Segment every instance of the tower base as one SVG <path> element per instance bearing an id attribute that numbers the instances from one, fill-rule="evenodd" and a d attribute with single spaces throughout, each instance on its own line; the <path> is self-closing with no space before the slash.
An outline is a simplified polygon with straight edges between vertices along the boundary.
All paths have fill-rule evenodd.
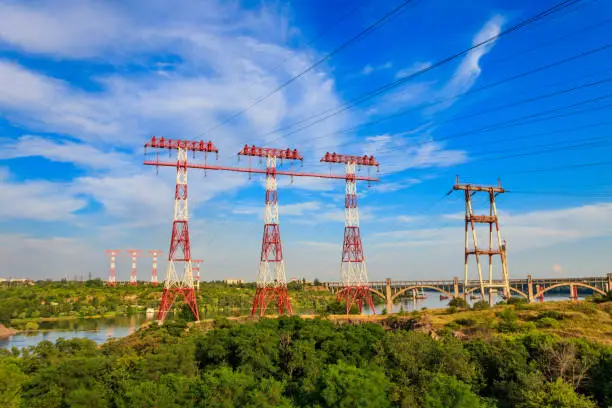
<path id="1" fill-rule="evenodd" d="M 115 287 L 116 287 L 116 282 L 109 281 L 108 283 L 107 281 L 107 286 L 110 287 L 110 286 Z"/>
<path id="2" fill-rule="evenodd" d="M 157 318 L 159 324 L 162 324 L 167 316 L 172 307 L 174 302 L 182 295 L 184 297 L 184 301 L 189 307 L 196 319 L 196 321 L 199 321 L 199 313 L 196 300 L 195 292 L 193 288 L 164 288 L 164 290 Z"/>
<path id="3" fill-rule="evenodd" d="M 347 315 L 350 314 L 350 311 L 353 305 L 357 305 L 360 314 L 362 312 L 364 301 L 368 306 L 374 315 L 376 314 L 373 301 L 371 292 L 367 286 L 346 286 L 338 292 L 337 297 L 338 302 L 346 302 L 346 311 Z"/>
<path id="4" fill-rule="evenodd" d="M 287 286 L 280 286 L 278 287 L 258 287 L 253 302 L 251 316 L 254 316 L 257 310 L 259 309 L 259 315 L 264 317 L 268 305 L 273 302 L 275 303 L 279 314 L 286 314 L 293 315 L 292 307 L 291 307 Z"/>

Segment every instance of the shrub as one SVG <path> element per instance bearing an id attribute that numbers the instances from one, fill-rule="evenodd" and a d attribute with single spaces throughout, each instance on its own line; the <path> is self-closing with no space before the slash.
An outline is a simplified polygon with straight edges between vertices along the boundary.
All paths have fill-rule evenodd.
<path id="1" fill-rule="evenodd" d="M 461 319 L 456 319 L 455 321 L 458 325 L 465 326 L 471 326 L 475 325 L 476 321 L 474 319 L 468 318 L 459 318 Z"/>
<path id="2" fill-rule="evenodd" d="M 554 310 L 547 310 L 540 312 L 538 315 L 538 319 L 542 319 L 547 318 L 554 320 L 563 320 L 565 316 L 564 314 L 558 311 Z"/>
<path id="3" fill-rule="evenodd" d="M 570 309 L 584 314 L 587 315 L 593 315 L 597 313 L 597 307 L 594 303 L 585 301 L 579 301 L 581 302 L 574 303 L 570 305 Z"/>
<path id="4" fill-rule="evenodd" d="M 507 308 L 502 311 L 496 314 L 500 319 L 499 324 L 498 322 L 497 329 L 501 332 L 507 333 L 510 332 L 515 332 L 519 330 L 520 326 L 518 321 L 518 317 L 514 311 L 514 310 Z"/>
<path id="5" fill-rule="evenodd" d="M 481 301 L 476 302 L 472 305 L 472 309 L 475 310 L 486 310 L 490 308 L 490 306 L 488 302 L 484 300 L 479 300 Z"/>
<path id="6" fill-rule="evenodd" d="M 543 317 L 536 321 L 535 324 L 537 328 L 557 328 L 559 327 L 559 323 L 556 319 L 549 317 Z"/>
<path id="7" fill-rule="evenodd" d="M 512 305 L 527 304 L 529 303 L 527 299 L 523 297 L 511 297 L 506 300 L 507 305 Z"/>
<path id="8" fill-rule="evenodd" d="M 448 304 L 449 307 L 464 308 L 468 308 L 468 305 L 466 300 L 462 297 L 456 297 L 452 299 L 451 299 Z"/>
<path id="9" fill-rule="evenodd" d="M 26 323 L 24 328 L 25 328 L 26 331 L 34 331 L 39 329 L 39 324 L 36 322 L 31 321 Z"/>

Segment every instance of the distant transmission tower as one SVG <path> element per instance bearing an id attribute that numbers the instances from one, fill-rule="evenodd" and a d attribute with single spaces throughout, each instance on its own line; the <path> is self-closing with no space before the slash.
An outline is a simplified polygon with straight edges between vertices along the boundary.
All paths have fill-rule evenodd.
<path id="1" fill-rule="evenodd" d="M 201 259 L 193 259 L 192 262 L 192 268 L 193 272 L 195 272 L 194 286 L 197 291 L 199 291 L 200 285 L 200 264 L 204 261 Z"/>
<path id="2" fill-rule="evenodd" d="M 152 269 L 151 284 L 155 286 L 158 284 L 157 262 L 157 258 L 158 254 L 160 254 L 163 252 L 160 250 L 149 250 L 148 253 L 152 254 L 152 259 L 153 257 L 152 264 Z"/>
<path id="3" fill-rule="evenodd" d="M 143 251 L 140 250 L 126 250 L 127 253 L 131 254 L 132 260 L 132 266 L 130 280 L 129 285 L 133 286 L 137 286 L 137 259 L 138 255 Z"/>
<path id="4" fill-rule="evenodd" d="M 321 162 L 345 164 L 346 173 L 345 220 L 344 236 L 341 265 L 341 282 L 343 287 L 338 293 L 338 299 L 346 303 L 346 311 L 349 315 L 352 306 L 356 304 L 361 314 L 364 301 L 368 305 L 371 311 L 375 314 L 366 267 L 366 261 L 363 251 L 359 222 L 358 202 L 356 188 L 356 166 L 380 166 L 373 156 L 357 156 L 339 155 L 335 153 L 326 153 Z"/>
<path id="5" fill-rule="evenodd" d="M 176 140 L 153 137 L 150 141 L 145 144 L 145 148 L 177 150 L 175 199 L 174 206 L 174 217 L 166 275 L 164 283 L 164 290 L 158 314 L 158 322 L 162 324 L 177 298 L 183 296 L 186 303 L 195 317 L 196 321 L 200 320 L 194 288 L 189 232 L 188 227 L 188 193 L 187 184 L 188 152 L 201 152 L 205 155 L 209 152 L 219 152 L 212 142 L 194 142 L 186 140 Z M 182 274 L 177 273 L 177 267 L 182 264 Z"/>
<path id="6" fill-rule="evenodd" d="M 266 161 L 266 187 L 264 221 L 264 228 L 259 268 L 257 278 L 257 287 L 251 313 L 253 315 L 259 310 L 260 317 L 264 315 L 269 303 L 275 302 L 279 314 L 287 313 L 292 315 L 292 309 L 288 293 L 279 224 L 278 203 L 277 182 L 276 178 L 277 160 L 304 160 L 297 150 L 266 148 L 246 145 L 238 154 L 243 156 L 256 157 L 264 157 Z"/>
<path id="7" fill-rule="evenodd" d="M 115 287 L 116 285 L 116 255 L 121 251 L 119 250 L 106 250 L 106 252 L 110 257 L 110 261 L 109 280 L 108 278 L 107 286 L 111 286 Z"/>
<path id="8" fill-rule="evenodd" d="M 489 294 L 489 303 L 492 304 L 494 291 L 498 288 L 502 288 L 506 297 L 510 297 L 510 289 L 506 253 L 506 242 L 502 241 L 495 199 L 497 195 L 505 192 L 500 183 L 496 186 L 488 186 L 468 184 L 460 184 L 458 175 L 453 190 L 460 190 L 464 191 L 465 199 L 465 254 L 464 277 L 464 291 L 467 292 L 469 284 L 468 273 L 468 261 L 470 255 L 474 255 L 476 259 L 479 283 L 478 287 L 484 301 L 485 293 Z M 476 192 L 486 192 L 489 196 L 489 215 L 475 215 L 473 210 L 472 197 Z M 475 225 L 479 223 L 489 225 L 489 244 L 488 249 L 480 249 Z M 501 262 L 502 276 L 501 280 L 494 281 L 493 276 L 493 257 L 499 255 Z M 483 279 L 482 267 L 480 260 L 480 255 L 488 256 L 489 264 L 489 275 L 488 280 Z M 496 248 L 493 244 L 493 225 L 495 225 L 497 246 Z M 472 243 L 474 247 L 470 248 L 469 230 L 471 228 Z M 484 291 L 488 288 L 488 292 Z"/>

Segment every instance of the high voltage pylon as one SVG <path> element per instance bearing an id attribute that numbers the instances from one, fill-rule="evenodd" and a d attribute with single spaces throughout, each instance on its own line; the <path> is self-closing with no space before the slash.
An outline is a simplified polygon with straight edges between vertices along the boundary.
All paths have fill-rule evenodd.
<path id="1" fill-rule="evenodd" d="M 119 250 L 106 250 L 106 252 L 110 257 L 110 261 L 109 276 L 108 280 L 107 285 L 115 287 L 116 285 L 116 255 L 121 251 Z"/>
<path id="2" fill-rule="evenodd" d="M 147 251 L 152 255 L 152 269 L 151 284 L 155 286 L 158 284 L 157 262 L 157 258 L 158 254 L 160 254 L 163 252 L 160 250 L 151 250 Z"/>
<path id="3" fill-rule="evenodd" d="M 187 163 L 187 151 L 203 152 L 205 157 L 208 152 L 218 152 L 217 148 L 210 142 L 166 139 L 154 137 L 145 144 L 145 148 L 178 150 L 178 159 L 176 163 L 168 161 L 160 161 L 158 155 L 152 160 L 144 160 L 145 165 L 177 168 L 177 180 L 175 196 L 175 212 L 168 267 L 164 287 L 164 293 L 158 316 L 158 321 L 163 322 L 177 295 L 182 294 L 198 321 L 199 317 L 194 291 L 193 271 L 187 225 L 188 216 L 187 205 L 187 168 L 261 174 L 266 174 L 266 206 L 264 221 L 264 230 L 258 277 L 257 293 L 254 299 L 252 313 L 258 310 L 262 316 L 270 302 L 275 302 L 280 313 L 292 311 L 287 289 L 278 216 L 278 198 L 276 176 L 305 177 L 344 180 L 354 186 L 357 181 L 378 182 L 378 178 L 358 176 L 354 172 L 340 175 L 298 172 L 276 169 L 277 160 L 303 160 L 297 150 L 285 149 L 275 149 L 245 145 L 238 155 L 251 157 L 255 156 L 266 158 L 266 170 L 251 168 L 243 168 L 205 164 Z M 175 262 L 185 262 L 183 277 L 176 275 Z M 378 165 L 373 158 L 365 157 L 355 164 L 368 165 Z M 360 295 L 356 298 L 360 301 L 366 295 Z M 367 283 L 367 274 L 364 279 L 360 280 Z"/>
<path id="4" fill-rule="evenodd" d="M 257 278 L 257 286 L 251 312 L 252 316 L 259 310 L 260 317 L 264 315 L 269 304 L 274 302 L 279 314 L 293 314 L 288 292 L 280 232 L 278 208 L 278 197 L 276 173 L 277 169 L 277 160 L 304 160 L 297 150 L 265 148 L 245 145 L 238 155 L 253 157 L 264 157 L 266 161 L 266 168 L 264 226 L 260 262 Z"/>
<path id="5" fill-rule="evenodd" d="M 189 214 L 188 207 L 188 186 L 187 182 L 188 152 L 201 152 L 205 155 L 210 152 L 218 152 L 217 148 L 210 142 L 192 142 L 177 140 L 164 140 L 164 138 L 157 139 L 153 137 L 144 147 L 148 148 L 177 150 L 177 161 L 175 165 L 177 170 L 176 179 L 173 225 L 166 274 L 164 282 L 164 289 L 158 314 L 158 321 L 162 324 L 176 300 L 182 296 L 195 317 L 196 321 L 200 321 L 194 287 L 191 254 L 190 249 L 191 248 L 188 225 Z"/>
<path id="6" fill-rule="evenodd" d="M 139 250 L 132 250 L 130 249 L 125 251 L 131 255 L 132 265 L 130 280 L 129 284 L 133 286 L 137 286 L 137 258 L 140 254 L 143 251 Z"/>
<path id="7" fill-rule="evenodd" d="M 479 288 L 483 301 L 487 292 L 489 296 L 489 303 L 493 304 L 493 291 L 499 288 L 503 289 L 505 298 L 510 296 L 510 290 L 506 251 L 507 245 L 502 239 L 495 200 L 496 196 L 505 192 L 500 183 L 496 186 L 491 186 L 468 184 L 460 184 L 458 175 L 453 190 L 459 190 L 464 191 L 465 201 L 465 247 L 464 280 L 464 297 L 468 290 L 468 263 L 470 255 L 474 255 L 476 259 L 479 283 Z M 478 192 L 486 192 L 489 196 L 489 215 L 474 215 L 472 196 Z M 477 223 L 489 225 L 489 246 L 487 250 L 479 247 L 476 227 Z M 493 280 L 493 257 L 499 255 L 501 262 L 501 280 Z M 488 280 L 484 278 L 480 258 L 481 254 L 489 257 L 489 273 Z M 497 248 L 493 244 L 493 225 L 495 225 L 497 240 Z M 473 247 L 470 247 L 469 232 L 470 227 Z"/>
<path id="8" fill-rule="evenodd" d="M 335 153 L 328 153 L 319 161 L 330 163 L 341 163 L 345 164 L 346 173 L 345 218 L 344 238 L 341 262 L 341 282 L 343 287 L 338 293 L 338 299 L 345 302 L 347 315 L 355 303 L 361 314 L 364 301 L 374 314 L 374 307 L 371 292 L 368 286 L 369 282 L 367 272 L 360 231 L 358 205 L 356 186 L 356 166 L 380 166 L 373 156 L 357 156 L 339 155 Z"/>

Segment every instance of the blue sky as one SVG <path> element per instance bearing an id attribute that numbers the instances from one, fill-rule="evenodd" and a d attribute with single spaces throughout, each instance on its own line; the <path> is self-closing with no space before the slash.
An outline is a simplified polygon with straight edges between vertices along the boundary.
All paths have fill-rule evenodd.
<path id="1" fill-rule="evenodd" d="M 219 164 L 236 164 L 236 153 L 244 143 L 299 149 L 305 157 L 303 171 L 330 171 L 318 161 L 325 151 L 375 155 L 381 163 L 379 185 L 359 185 L 362 233 L 370 278 L 448 278 L 461 275 L 463 255 L 462 197 L 457 193 L 447 196 L 457 174 L 465 181 L 488 184 L 500 179 L 510 192 L 498 198 L 503 237 L 508 240 L 510 276 L 589 275 L 610 272 L 607 249 L 612 243 L 612 210 L 609 181 L 611 167 L 597 163 L 610 161 L 612 83 L 611 4 L 601 0 L 587 0 L 468 53 L 314 125 L 310 118 L 352 101 L 374 89 L 428 67 L 556 4 L 552 1 L 471 1 L 415 0 L 395 17 L 227 124 L 224 120 L 310 66 L 402 2 L 398 1 L 194 1 L 0 1 L 0 207 L 0 276 L 59 277 L 78 274 L 107 277 L 106 249 L 168 249 L 175 174 L 170 168 L 155 169 L 144 167 L 142 146 L 152 135 L 192 139 L 205 135 L 220 147 Z M 193 171 L 189 174 L 192 254 L 203 259 L 202 279 L 255 278 L 260 248 L 264 192 L 260 176 Z M 338 279 L 343 225 L 343 182 L 283 178 L 279 183 L 281 227 L 288 277 Z M 130 262 L 125 254 L 118 259 L 118 279 L 128 279 Z M 139 278 L 149 279 L 151 259 L 139 260 Z M 480 211 L 485 211 L 485 197 L 475 197 Z M 289 126 L 301 121 L 308 126 L 303 130 Z"/>

